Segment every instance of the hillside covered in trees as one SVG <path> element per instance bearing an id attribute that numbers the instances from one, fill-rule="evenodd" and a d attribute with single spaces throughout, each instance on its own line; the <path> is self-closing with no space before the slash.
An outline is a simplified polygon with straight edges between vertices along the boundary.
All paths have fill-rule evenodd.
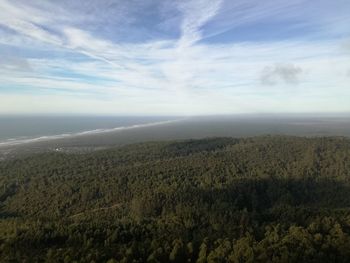
<path id="1" fill-rule="evenodd" d="M 0 162 L 0 262 L 227 262 L 350 262 L 350 140 L 345 138 L 310 138 L 275 136 L 266 136 L 246 139 L 223 138 L 168 142 L 153 142 L 132 145 L 84 154 L 52 153 L 38 154 Z"/>

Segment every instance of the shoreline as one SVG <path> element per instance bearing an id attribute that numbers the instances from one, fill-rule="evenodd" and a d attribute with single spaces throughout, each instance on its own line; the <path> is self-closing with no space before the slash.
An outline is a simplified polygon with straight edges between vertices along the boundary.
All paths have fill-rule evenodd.
<path id="1" fill-rule="evenodd" d="M 63 139 L 67 139 L 84 136 L 90 136 L 102 134 L 106 134 L 116 132 L 149 127 L 158 126 L 166 124 L 169 124 L 185 120 L 185 118 L 180 119 L 172 120 L 154 122 L 141 124 L 136 124 L 128 126 L 122 126 L 113 128 L 101 129 L 96 129 L 73 133 L 67 133 L 55 135 L 49 135 L 32 138 L 24 139 L 8 139 L 4 141 L 0 141 L 0 148 L 7 148 L 13 146 L 17 146 L 34 143 L 41 142 L 46 142 Z"/>
<path id="2" fill-rule="evenodd" d="M 198 139 L 216 137 L 233 137 L 238 138 L 271 135 L 306 137 L 350 137 L 350 119 L 322 119 L 321 122 L 319 118 L 309 119 L 301 118 L 297 119 L 267 118 L 254 118 L 244 119 L 224 117 L 220 118 L 212 117 L 203 118 L 197 117 L 187 117 L 178 119 L 159 121 L 150 123 L 138 124 L 107 129 L 103 129 L 80 132 L 59 137 L 55 136 L 34 139 L 18 142 L 12 142 L 0 145 L 0 159 L 33 153 L 52 152 L 84 152 L 113 147 L 117 147 L 130 144 L 157 141 Z"/>

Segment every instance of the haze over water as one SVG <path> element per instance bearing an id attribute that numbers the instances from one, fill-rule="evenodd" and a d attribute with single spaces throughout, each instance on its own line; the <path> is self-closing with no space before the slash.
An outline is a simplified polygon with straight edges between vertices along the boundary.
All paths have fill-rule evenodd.
<path id="1" fill-rule="evenodd" d="M 9 147 L 21 145 L 30 149 L 29 144 L 41 148 L 82 146 L 87 147 L 107 147 L 115 145 L 158 140 L 191 139 L 209 137 L 238 137 L 272 135 L 315 136 L 350 136 L 350 119 L 348 114 L 339 114 L 335 115 L 329 114 L 318 115 L 294 114 L 267 114 L 255 115 L 244 114 L 240 115 L 197 116 L 193 117 L 149 117 L 95 116 L 18 116 L 0 116 L 0 147 Z"/>
<path id="2" fill-rule="evenodd" d="M 122 116 L 116 117 L 98 116 L 45 116 L 0 116 L 0 143 L 4 143 L 24 140 L 25 141 L 37 138 L 47 137 L 47 139 L 51 139 L 60 138 L 83 134 L 99 133 L 119 128 L 128 128 L 156 124 L 177 119 L 174 117 L 128 117 Z"/>

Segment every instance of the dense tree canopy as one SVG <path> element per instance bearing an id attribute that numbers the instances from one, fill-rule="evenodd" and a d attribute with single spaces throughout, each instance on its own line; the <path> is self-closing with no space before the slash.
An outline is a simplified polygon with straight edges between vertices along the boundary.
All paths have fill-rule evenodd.
<path id="1" fill-rule="evenodd" d="M 246 139 L 219 138 L 171 142 L 156 142 L 139 144 L 82 154 L 54 153 L 42 153 L 0 162 L 0 262 L 235 262 L 350 262 L 350 140 L 345 138 L 308 138 L 277 136 L 266 136 Z"/>

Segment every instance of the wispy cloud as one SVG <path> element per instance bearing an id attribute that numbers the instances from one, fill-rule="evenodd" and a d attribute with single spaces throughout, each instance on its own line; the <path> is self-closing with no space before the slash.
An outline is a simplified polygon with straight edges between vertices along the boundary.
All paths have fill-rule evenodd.
<path id="1" fill-rule="evenodd" d="M 0 68 L 5 69 L 9 71 L 31 71 L 32 69 L 29 64 L 27 60 L 27 59 L 17 56 L 11 56 L 4 54 L 3 53 L 2 58 L 0 61 Z"/>
<path id="2" fill-rule="evenodd" d="M 201 0 L 196 0 L 194 1 L 182 1 L 178 4 L 178 8 L 183 15 L 183 20 L 181 24 L 182 35 L 179 41 L 179 46 L 188 46 L 202 39 L 202 27 L 211 19 L 217 15 L 219 11 L 222 4 L 222 0 L 215 0 L 211 1 Z"/>
<path id="3" fill-rule="evenodd" d="M 281 0 L 267 2 L 259 1 L 192 0 L 188 1 L 124 1 L 112 0 L 99 2 L 93 1 L 67 1 L 52 2 L 44 1 L 0 0 L 0 4 L 4 12 L 0 12 L 0 72 L 2 76 L 0 84 L 0 112 L 20 103 L 5 104 L 4 99 L 24 98 L 23 87 L 29 92 L 28 101 L 37 95 L 55 98 L 59 97 L 67 102 L 52 106 L 53 111 L 59 111 L 63 104 L 72 111 L 84 111 L 77 106 L 93 104 L 103 113 L 122 113 L 127 108 L 136 113 L 200 114 L 263 111 L 291 111 L 300 109 L 294 101 L 306 101 L 310 111 L 317 111 L 319 105 L 329 98 L 329 108 L 344 109 L 342 98 L 350 95 L 348 79 L 344 74 L 350 66 L 347 50 L 341 46 L 350 34 L 349 28 L 344 26 L 347 20 L 344 10 L 350 9 L 350 5 L 340 0 L 327 4 L 325 0 L 318 4 L 303 0 L 287 3 Z M 264 26 L 273 27 L 272 30 L 294 30 L 296 35 L 290 36 L 282 34 L 274 39 L 263 39 L 248 41 L 252 36 L 261 34 L 257 30 Z M 29 103 L 25 103 L 20 110 L 36 108 Z M 298 85 L 298 89 L 291 94 L 290 87 Z M 338 94 L 340 103 L 334 103 L 338 99 L 329 94 Z M 337 13 L 333 6 L 343 7 L 341 11 Z M 322 17 L 315 17 L 316 11 L 322 12 Z"/>

